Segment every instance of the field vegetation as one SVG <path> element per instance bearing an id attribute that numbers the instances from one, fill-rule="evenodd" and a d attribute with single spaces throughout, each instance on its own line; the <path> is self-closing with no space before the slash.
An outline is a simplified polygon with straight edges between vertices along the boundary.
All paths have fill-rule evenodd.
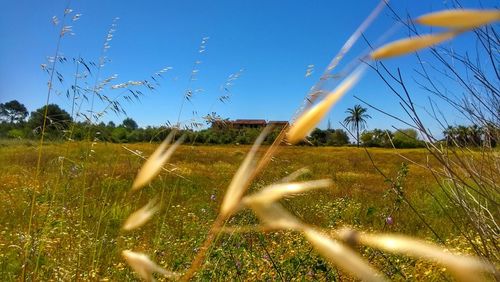
<path id="1" fill-rule="evenodd" d="M 133 274 L 120 258 L 120 250 L 132 248 L 149 253 L 160 264 L 176 272 L 186 268 L 216 216 L 226 188 L 232 176 L 250 148 L 246 146 L 181 146 L 173 156 L 170 163 L 155 181 L 132 198 L 129 191 L 137 171 L 144 160 L 127 150 L 147 157 L 157 146 L 153 144 L 136 144 L 124 145 L 107 143 L 88 144 L 83 142 L 69 143 L 52 143 L 45 145 L 40 186 L 34 181 L 37 149 L 33 142 L 1 141 L 0 162 L 6 164 L 0 174 L 2 207 L 0 252 L 1 256 L 0 276 L 7 280 L 15 280 L 21 272 L 22 262 L 21 250 L 28 239 L 39 243 L 30 252 L 29 268 L 38 270 L 30 278 L 36 280 L 104 279 L 117 280 L 132 279 Z M 465 240 L 446 217 L 447 209 L 440 206 L 435 199 L 445 200 L 427 169 L 407 162 L 399 154 L 418 162 L 425 162 L 428 153 L 423 149 L 400 150 L 380 149 L 369 149 L 375 165 L 391 179 L 386 179 L 374 169 L 369 157 L 363 149 L 344 147 L 285 147 L 271 162 L 265 173 L 256 180 L 251 190 L 255 190 L 276 182 L 295 171 L 304 167 L 309 169 L 300 180 L 330 178 L 335 183 L 332 187 L 285 200 L 283 204 L 304 221 L 329 230 L 347 225 L 359 230 L 399 232 L 442 242 L 452 250 L 467 254 L 473 253 Z M 200 275 L 202 279 L 226 280 L 281 279 L 287 280 L 344 279 L 344 275 L 313 252 L 310 246 L 299 233 L 282 231 L 265 234 L 255 233 L 222 235 L 210 251 Z M 381 253 L 368 248 L 361 248 L 362 254 L 392 279 L 443 279 L 443 269 L 425 262 Z M 121 230 L 122 224 L 131 212 L 147 203 L 152 197 L 160 200 L 161 210 L 152 221 L 139 230 L 128 232 Z M 231 219 L 227 225 L 256 225 L 257 219 L 247 211 Z M 37 212 L 33 219 L 34 233 L 27 234 L 26 224 L 29 220 L 29 205 L 33 195 Z M 390 180 L 399 183 L 401 191 L 396 190 Z M 79 165 L 81 159 L 86 159 L 85 168 Z M 413 208 L 426 220 L 418 219 Z M 427 226 L 428 224 L 439 238 Z"/>
<path id="2" fill-rule="evenodd" d="M 101 78 L 101 69 L 110 61 L 106 56 L 119 19 L 114 19 L 105 39 L 100 58 L 94 62 L 78 57 L 71 59 L 60 54 L 61 41 L 73 32 L 70 24 L 81 17 L 68 7 L 60 19 L 53 17 L 53 23 L 61 28 L 54 54 L 42 68 L 49 76 L 45 105 L 31 113 L 17 100 L 0 104 L 0 202 L 0 279 L 7 281 L 93 280 L 120 281 L 135 279 L 212 280 L 384 280 L 448 280 L 479 281 L 498 278 L 498 189 L 500 167 L 497 144 L 499 139 L 497 50 L 500 45 L 496 31 L 490 24 L 500 20 L 499 10 L 448 10 L 406 20 L 399 17 L 385 0 L 378 5 L 339 51 L 289 123 L 281 129 L 218 129 L 205 127 L 223 118 L 212 112 L 198 120 L 180 121 L 182 110 L 196 92 L 190 83 L 195 80 L 201 60 L 195 59 L 176 122 L 157 127 L 140 128 L 130 116 L 120 124 L 102 123 L 101 118 L 108 113 L 127 114 L 120 100 L 139 100 L 145 91 L 155 91 L 167 67 L 142 80 L 115 83 L 116 76 Z M 421 119 L 421 113 L 400 69 L 387 66 L 384 60 L 426 49 L 440 65 L 428 67 L 416 52 L 420 68 L 418 85 L 465 117 L 471 125 L 451 125 L 431 99 L 432 117 L 442 130 L 444 137 L 437 137 Z M 316 128 L 329 111 L 369 70 L 378 75 L 396 97 L 407 116 L 397 117 L 364 101 L 347 110 L 342 129 L 320 129 Z M 409 37 L 374 47 L 362 32 L 385 6 L 408 32 Z M 435 45 L 470 31 L 483 48 L 476 48 L 475 57 L 488 56 L 483 66 L 468 57 Z M 365 130 L 372 110 L 381 112 L 403 124 L 405 128 Z M 453 100 L 447 90 L 435 85 L 431 72 L 437 72 L 463 89 L 463 103 Z M 335 67 L 360 37 L 371 48 L 338 71 Z M 65 75 L 57 67 L 69 63 L 75 67 L 74 82 L 66 91 L 56 91 L 56 79 L 64 86 Z M 71 105 L 71 113 L 50 102 L 53 93 L 65 93 Z M 421 35 L 416 25 L 438 27 L 441 31 Z M 198 53 L 204 53 L 209 37 L 203 37 Z M 447 62 L 452 59 L 462 64 L 459 70 Z M 229 85 L 241 74 L 237 73 L 228 77 Z M 231 93 L 218 99 L 226 103 Z M 350 138 L 357 146 L 347 146 Z"/>

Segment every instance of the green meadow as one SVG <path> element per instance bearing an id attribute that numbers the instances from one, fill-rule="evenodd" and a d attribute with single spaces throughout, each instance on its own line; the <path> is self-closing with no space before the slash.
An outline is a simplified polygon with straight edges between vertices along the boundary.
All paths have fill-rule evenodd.
<path id="1" fill-rule="evenodd" d="M 0 281 L 374 281 L 500 281 L 499 223 L 500 143 L 500 41 L 497 30 L 500 14 L 496 1 L 462 0 L 423 5 L 415 1 L 377 1 L 364 5 L 351 1 L 281 2 L 196 1 L 123 1 L 119 6 L 102 1 L 69 1 L 54 14 L 59 3 L 7 1 L 0 13 L 0 36 L 8 43 L 1 47 L 0 95 Z"/>
<path id="2" fill-rule="evenodd" d="M 36 173 L 38 146 L 32 142 L 3 141 L 0 148 L 0 163 L 4 164 L 0 173 L 0 229 L 0 276 L 5 281 L 16 281 L 22 273 L 25 244 L 31 244 L 26 257 L 27 279 L 36 281 L 69 280 L 121 281 L 135 278 L 133 272 L 127 267 L 120 254 L 124 248 L 146 253 L 162 267 L 181 272 L 188 267 L 217 215 L 225 190 L 250 147 L 246 146 L 181 146 L 157 178 L 141 191 L 131 192 L 130 188 L 138 170 L 145 161 L 139 156 L 147 157 L 158 144 L 122 144 L 74 142 L 44 144 L 38 183 Z M 282 205 L 305 222 L 329 230 L 346 226 L 365 231 L 396 232 L 443 244 L 451 250 L 470 255 L 472 250 L 447 217 L 447 208 L 439 205 L 443 195 L 429 171 L 420 164 L 427 164 L 428 151 L 421 149 L 404 150 L 344 147 L 283 146 L 262 173 L 253 181 L 249 193 L 276 182 L 297 170 L 305 167 L 309 170 L 299 180 L 332 179 L 334 184 L 330 187 L 281 200 Z M 235 232 L 218 234 L 196 278 L 202 280 L 343 280 L 351 278 L 316 254 L 300 233 L 288 231 L 266 232 Z M 445 268 L 423 261 L 385 253 L 366 247 L 356 247 L 364 257 L 390 278 L 395 280 L 448 279 Z M 121 231 L 121 226 L 130 213 L 146 204 L 152 197 L 160 200 L 161 210 L 142 228 L 131 231 Z M 241 210 L 226 223 L 226 227 L 244 226 L 255 227 L 259 221 L 247 210 Z M 27 233 L 31 213 L 33 211 L 31 236 Z"/>

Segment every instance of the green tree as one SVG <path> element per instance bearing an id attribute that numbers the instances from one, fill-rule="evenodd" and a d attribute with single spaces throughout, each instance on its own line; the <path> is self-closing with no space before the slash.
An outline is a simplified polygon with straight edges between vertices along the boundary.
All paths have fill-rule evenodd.
<path id="1" fill-rule="evenodd" d="M 448 146 L 452 146 L 455 138 L 456 131 L 455 127 L 454 127 L 450 125 L 443 131 L 444 138 L 445 136 L 446 143 Z"/>
<path id="2" fill-rule="evenodd" d="M 111 140 L 116 143 L 126 143 L 127 141 L 127 129 L 126 129 L 123 127 L 118 127 L 114 128 L 111 134 Z"/>
<path id="3" fill-rule="evenodd" d="M 312 144 L 316 146 L 321 146 L 326 144 L 327 142 L 327 138 L 328 132 L 324 130 L 318 129 L 320 128 L 316 128 L 311 132 L 309 140 Z"/>
<path id="4" fill-rule="evenodd" d="M 387 130 L 376 129 L 369 131 L 365 131 L 361 134 L 360 138 L 363 145 L 369 147 L 391 147 L 392 145 L 391 140 L 393 137 L 393 133 Z"/>
<path id="5" fill-rule="evenodd" d="M 418 132 L 414 129 L 400 129 L 402 130 L 398 130 L 394 133 L 393 142 L 395 147 L 398 148 L 414 148 L 423 147 L 424 143 L 420 140 L 418 138 Z"/>
<path id="6" fill-rule="evenodd" d="M 138 128 L 138 124 L 131 118 L 127 118 L 123 120 L 122 125 L 124 127 L 129 130 L 134 130 Z"/>
<path id="7" fill-rule="evenodd" d="M 345 145 L 349 143 L 349 138 L 347 132 L 341 129 L 328 129 L 329 134 L 327 142 L 327 145 L 336 146 L 341 146 Z"/>
<path id="8" fill-rule="evenodd" d="M 30 128 L 36 131 L 41 131 L 45 122 L 46 131 L 53 133 L 62 133 L 62 131 L 67 129 L 72 120 L 68 112 L 62 109 L 56 104 L 50 104 L 45 106 L 44 106 L 31 113 L 28 123 Z"/>
<path id="9" fill-rule="evenodd" d="M 0 118 L 1 118 L 10 122 L 11 123 L 24 121 L 27 116 L 28 116 L 28 112 L 25 106 L 18 101 L 17 100 L 13 100 L 5 103 L 0 103 Z"/>
<path id="10" fill-rule="evenodd" d="M 482 145 L 483 142 L 482 141 L 483 129 L 477 125 L 475 124 L 470 126 L 467 129 L 467 138 L 468 136 L 467 142 L 470 146 L 474 146 L 476 147 Z"/>
<path id="11" fill-rule="evenodd" d="M 350 114 L 344 120 L 344 124 L 350 128 L 351 130 L 356 131 L 356 137 L 357 145 L 359 148 L 359 134 L 360 130 L 362 130 L 366 128 L 366 119 L 371 118 L 371 116 L 366 113 L 367 109 L 362 107 L 361 105 L 357 104 L 352 108 L 348 108 L 346 112 L 346 113 Z"/>

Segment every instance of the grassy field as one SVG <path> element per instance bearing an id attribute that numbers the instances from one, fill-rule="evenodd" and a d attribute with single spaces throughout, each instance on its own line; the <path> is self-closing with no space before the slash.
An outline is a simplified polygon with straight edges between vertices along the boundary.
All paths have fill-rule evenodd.
<path id="1" fill-rule="evenodd" d="M 225 190 L 250 146 L 181 146 L 166 167 L 174 172 L 163 172 L 147 187 L 135 193 L 130 192 L 132 181 L 144 160 L 128 151 L 122 145 L 101 143 L 52 143 L 44 146 L 40 172 L 37 182 L 36 169 L 38 154 L 37 144 L 27 142 L 1 142 L 0 147 L 0 215 L 0 277 L 2 281 L 16 280 L 21 276 L 25 247 L 28 242 L 26 277 L 31 280 L 71 280 L 75 279 L 113 281 L 129 280 L 135 277 L 119 254 L 124 248 L 147 253 L 162 267 L 181 272 L 187 268 L 216 216 Z M 333 187 L 284 200 L 283 204 L 296 215 L 305 221 L 326 229 L 349 226 L 359 230 L 397 232 L 435 241 L 437 236 L 425 225 L 430 225 L 449 248 L 464 253 L 471 253 L 431 194 L 438 198 L 442 197 L 433 178 L 426 169 L 408 162 L 408 176 L 400 176 L 400 188 L 409 204 L 404 202 L 391 190 L 391 184 L 375 168 L 364 149 L 349 147 L 283 147 L 267 168 L 253 183 L 250 189 L 257 189 L 275 182 L 298 169 L 306 167 L 311 171 L 300 178 L 304 180 L 327 178 L 334 180 Z M 348 277 L 326 263 L 299 234 L 292 232 L 274 232 L 266 233 L 251 232 L 242 234 L 221 234 L 213 245 L 197 280 L 342 280 Z M 398 280 L 445 279 L 444 269 L 425 262 L 383 253 L 364 247 L 361 253 L 379 269 L 391 278 Z M 374 163 L 383 174 L 394 180 L 402 173 L 403 155 L 419 163 L 427 163 L 426 151 L 422 149 L 404 150 L 369 149 Z M 135 231 L 126 232 L 120 226 L 130 213 L 142 206 L 155 196 L 161 201 L 162 208 L 147 225 Z M 228 226 L 243 226 L 254 225 L 258 222 L 250 212 L 241 211 L 228 222 Z M 127 148 L 147 156 L 156 148 L 156 144 L 126 144 Z M 34 202 L 32 229 L 28 235 L 32 198 Z M 391 224 L 387 224 L 387 216 L 393 218 Z"/>

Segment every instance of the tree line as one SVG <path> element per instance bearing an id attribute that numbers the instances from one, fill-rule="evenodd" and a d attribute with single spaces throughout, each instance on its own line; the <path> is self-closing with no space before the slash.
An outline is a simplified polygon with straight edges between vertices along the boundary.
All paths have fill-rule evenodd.
<path id="1" fill-rule="evenodd" d="M 9 102 L 0 104 L 0 138 L 31 139 L 37 139 L 45 126 L 44 135 L 46 140 L 97 140 L 106 142 L 123 143 L 163 141 L 173 129 L 168 126 L 149 126 L 141 128 L 132 118 L 126 118 L 118 125 L 111 121 L 107 123 L 102 122 L 95 124 L 87 122 L 74 121 L 70 114 L 55 104 L 44 106 L 28 114 L 26 107 L 18 101 L 14 100 Z M 186 135 L 186 143 L 197 144 L 252 144 L 260 133 L 260 129 L 253 128 L 235 129 L 230 128 L 219 130 L 210 128 L 201 130 L 183 129 L 179 130 L 179 136 Z M 275 129 L 266 139 L 264 143 L 271 144 L 279 131 Z"/>
<path id="2" fill-rule="evenodd" d="M 117 125 L 113 122 L 93 124 L 88 122 L 74 121 L 70 114 L 55 104 L 49 104 L 29 113 L 26 107 L 15 99 L 5 103 L 0 103 L 0 138 L 35 139 L 39 137 L 45 122 L 45 139 L 50 140 L 85 140 L 96 139 L 101 141 L 117 143 L 150 142 L 162 141 L 173 129 L 168 126 L 149 126 L 142 128 L 131 118 L 125 118 L 122 123 Z M 420 140 L 417 131 L 413 129 L 405 129 L 393 131 L 378 129 L 366 130 L 366 119 L 370 118 L 365 109 L 358 104 L 346 111 L 347 115 L 343 124 L 353 131 L 353 138 L 358 146 L 374 147 L 417 148 L 426 146 L 424 141 Z M 254 128 L 225 128 L 221 129 L 213 128 L 198 130 L 186 129 L 180 130 L 179 135 L 186 135 L 186 143 L 197 144 L 252 144 L 262 129 Z M 476 125 L 468 126 L 461 125 L 454 127 L 450 126 L 443 132 L 444 136 L 443 143 L 450 146 L 479 146 L 486 145 L 496 147 L 498 134 L 496 127 L 482 128 Z M 301 145 L 324 146 L 345 146 L 350 144 L 348 131 L 341 129 L 323 129 L 316 128 Z M 265 140 L 264 144 L 271 144 L 279 132 L 279 128 L 273 131 Z M 496 130 L 493 135 L 491 130 Z"/>

